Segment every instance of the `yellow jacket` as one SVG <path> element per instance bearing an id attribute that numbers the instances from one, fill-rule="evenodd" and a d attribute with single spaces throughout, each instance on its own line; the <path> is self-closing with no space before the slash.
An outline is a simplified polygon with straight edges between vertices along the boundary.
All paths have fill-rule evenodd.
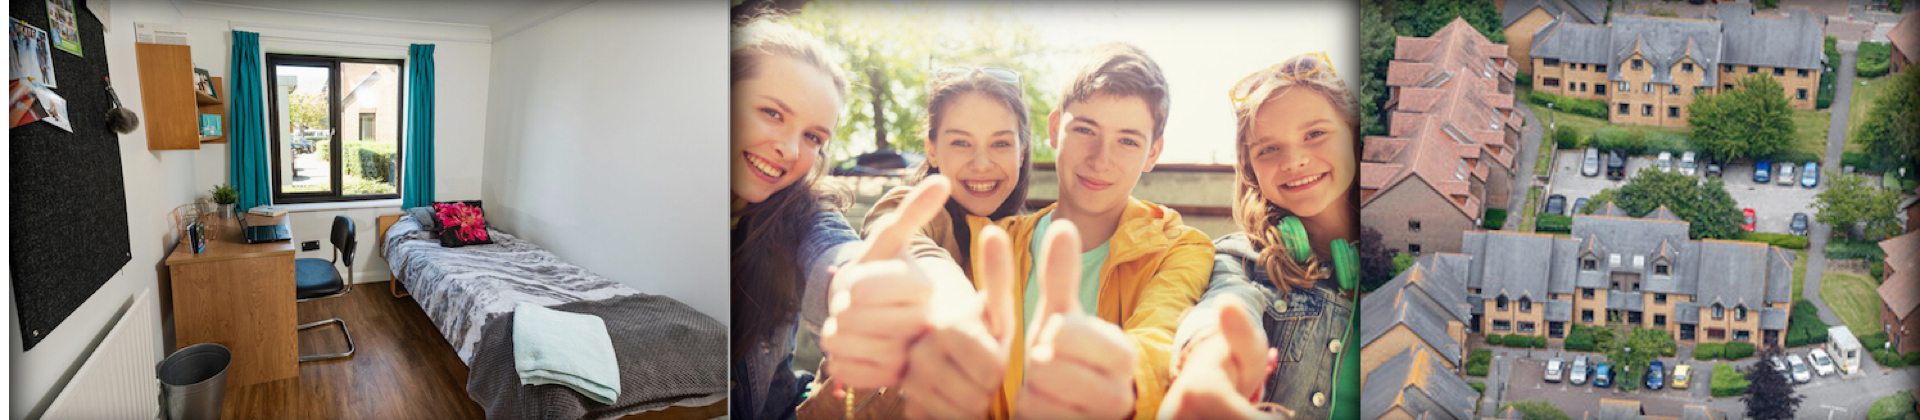
<path id="1" fill-rule="evenodd" d="M 1205 291 L 1213 265 L 1215 248 L 1205 233 L 1184 225 L 1178 212 L 1158 205 L 1130 198 L 1114 234 L 1108 239 L 1109 255 L 1101 268 L 1097 313 L 1101 319 L 1119 325 L 1132 342 L 1138 358 L 1133 374 L 1136 391 L 1135 419 L 1154 419 L 1170 384 L 1169 361 L 1172 338 L 1185 311 L 1192 307 Z M 1039 220 L 1055 209 L 1054 205 L 1033 214 L 1004 218 L 995 223 L 1008 231 L 1013 246 L 1016 278 L 1014 302 L 1024 302 L 1025 287 L 1034 264 L 1031 243 Z M 1001 393 L 990 413 L 992 419 L 1009 419 L 1023 379 L 1025 344 L 1012 347 Z M 1020 319 L 1015 334 L 1023 341 L 1028 320 Z M 973 249 L 975 255 L 981 251 L 976 240 Z M 976 278 L 976 288 L 983 287 Z M 972 272 L 981 272 L 977 265 Z"/>

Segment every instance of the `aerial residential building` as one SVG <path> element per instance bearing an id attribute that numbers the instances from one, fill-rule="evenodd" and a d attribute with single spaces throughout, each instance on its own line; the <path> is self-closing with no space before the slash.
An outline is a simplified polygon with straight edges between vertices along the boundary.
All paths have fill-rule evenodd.
<path id="1" fill-rule="evenodd" d="M 1920 308 L 1920 231 L 1911 231 L 1878 243 L 1885 254 L 1883 271 L 1884 277 L 1877 291 L 1883 302 L 1880 318 L 1883 331 L 1892 345 L 1901 353 L 1920 351 L 1920 329 L 1920 314 L 1916 314 L 1915 308 Z"/>
<path id="2" fill-rule="evenodd" d="M 1379 288 L 1363 297 L 1360 310 L 1365 314 L 1361 319 L 1362 372 L 1370 372 L 1378 368 L 1381 363 L 1410 348 L 1423 348 L 1436 356 L 1438 362 L 1449 370 L 1459 370 L 1464 357 L 1468 317 L 1471 309 L 1467 303 L 1465 278 L 1456 275 L 1470 261 L 1465 255 L 1432 253 L 1419 258 L 1413 265 Z"/>
<path id="3" fill-rule="evenodd" d="M 1887 34 L 1891 49 L 1890 62 L 1890 71 L 1896 73 L 1903 71 L 1912 63 L 1913 54 L 1920 51 L 1920 28 L 1914 28 L 1920 23 L 1916 23 L 1915 15 L 1920 14 L 1910 10 L 1904 14 L 1902 18 Z"/>
<path id="4" fill-rule="evenodd" d="M 1386 248 L 1414 254 L 1429 251 L 1452 252 L 1459 248 L 1459 233 L 1477 228 L 1486 208 L 1506 208 L 1513 182 L 1515 155 L 1520 146 L 1522 117 L 1513 110 L 1514 62 L 1506 57 L 1506 47 L 1489 41 L 1462 19 L 1456 19 L 1427 38 L 1399 37 L 1386 77 L 1389 98 L 1383 108 L 1389 135 L 1366 138 L 1360 179 L 1363 223 L 1381 231 Z"/>
<path id="5" fill-rule="evenodd" d="M 1532 74 L 1533 64 L 1530 53 L 1534 35 L 1540 29 L 1557 18 L 1562 18 L 1575 23 L 1598 24 L 1605 22 L 1608 5 L 1605 0 L 1504 0 L 1501 9 L 1503 17 L 1503 32 L 1509 49 L 1507 54 L 1514 59 L 1520 72 Z"/>
<path id="6" fill-rule="evenodd" d="M 1740 78 L 1753 74 L 1769 76 L 1780 82 L 1792 108 L 1814 110 L 1820 76 L 1824 68 L 1823 30 L 1818 19 L 1803 9 L 1791 9 L 1785 17 L 1753 15 L 1750 3 L 1720 3 L 1716 20 L 1629 16 L 1613 16 L 1607 24 L 1591 24 L 1568 18 L 1557 19 L 1540 28 L 1532 39 L 1533 88 L 1540 92 L 1606 102 L 1612 123 L 1670 126 L 1686 126 L 1687 108 L 1698 94 L 1716 94 L 1733 89 Z"/>
<path id="7" fill-rule="evenodd" d="M 1471 420 L 1481 394 L 1456 373 L 1447 369 L 1438 356 L 1424 348 L 1415 347 L 1403 350 L 1384 362 L 1363 381 L 1361 418 L 1367 420 L 1390 419 Z"/>
<path id="8" fill-rule="evenodd" d="M 1476 331 L 1494 334 L 1528 334 L 1562 339 L 1574 323 L 1591 326 L 1624 325 L 1666 330 L 1682 343 L 1740 341 L 1763 347 L 1780 344 L 1791 309 L 1792 251 L 1755 242 L 1688 239 L 1688 224 L 1663 207 L 1640 218 L 1626 217 L 1609 203 L 1596 215 L 1574 215 L 1570 237 L 1495 231 L 1464 233 L 1462 251 L 1472 259 L 1470 264 L 1445 266 L 1451 277 L 1465 278 L 1472 311 L 1469 323 Z"/>

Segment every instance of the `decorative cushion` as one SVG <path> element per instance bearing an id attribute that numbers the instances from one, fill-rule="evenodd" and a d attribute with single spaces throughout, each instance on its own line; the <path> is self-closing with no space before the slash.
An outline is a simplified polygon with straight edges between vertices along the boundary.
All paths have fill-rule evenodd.
<path id="1" fill-rule="evenodd" d="M 424 206 L 406 209 L 406 213 L 411 216 L 420 226 L 421 230 L 437 236 L 440 230 L 438 219 L 435 215 L 435 210 L 430 206 Z"/>
<path id="2" fill-rule="evenodd" d="M 489 244 L 493 243 L 488 233 L 486 221 L 479 201 L 435 203 L 436 214 L 441 230 L 440 238 L 442 246 L 448 248 L 479 244 Z"/>

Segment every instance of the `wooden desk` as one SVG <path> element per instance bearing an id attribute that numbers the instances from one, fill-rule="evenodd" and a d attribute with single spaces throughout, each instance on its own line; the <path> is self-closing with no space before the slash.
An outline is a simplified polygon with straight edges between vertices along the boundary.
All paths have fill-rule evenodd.
<path id="1" fill-rule="evenodd" d="M 171 291 L 176 340 L 179 347 L 200 343 L 218 343 L 230 349 L 234 358 L 227 371 L 226 386 L 229 390 L 249 385 L 298 376 L 297 320 L 295 284 L 295 245 L 290 241 L 247 245 L 237 218 L 218 219 L 209 217 L 215 231 L 202 252 L 195 254 L 183 240 L 165 261 L 171 273 Z M 255 224 L 288 224 L 288 217 L 253 217 L 248 220 Z"/>

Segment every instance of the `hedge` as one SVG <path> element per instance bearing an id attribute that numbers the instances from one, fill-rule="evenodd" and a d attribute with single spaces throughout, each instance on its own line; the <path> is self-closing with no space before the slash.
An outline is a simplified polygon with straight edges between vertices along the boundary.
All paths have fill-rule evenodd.
<path id="1" fill-rule="evenodd" d="M 1738 360 L 1744 358 L 1753 356 L 1756 349 L 1752 343 L 1744 342 L 1727 342 L 1723 351 L 1722 358 L 1726 360 Z"/>
<path id="2" fill-rule="evenodd" d="M 1482 227 L 1489 230 L 1499 230 L 1504 228 L 1504 222 L 1508 216 L 1508 209 L 1490 208 L 1485 210 L 1482 223 Z"/>
<path id="3" fill-rule="evenodd" d="M 1773 154 L 1771 157 L 1775 162 L 1792 162 L 1802 166 L 1805 162 L 1818 162 L 1823 161 L 1822 157 L 1814 152 L 1794 149 L 1783 149 Z M 1795 168 L 1797 173 L 1799 168 Z"/>
<path id="4" fill-rule="evenodd" d="M 1867 259 L 1871 261 L 1880 261 L 1884 259 L 1884 250 L 1874 243 L 1848 241 L 1843 239 L 1836 239 L 1828 244 L 1824 250 L 1826 256 L 1829 260 L 1846 259 Z"/>
<path id="5" fill-rule="evenodd" d="M 1487 387 L 1486 383 L 1480 382 L 1469 382 L 1469 386 L 1477 391 L 1482 394 L 1484 394 Z"/>
<path id="6" fill-rule="evenodd" d="M 1859 44 L 1856 65 L 1856 76 L 1860 78 L 1870 78 L 1884 76 L 1889 73 L 1890 61 L 1890 47 L 1888 43 L 1872 42 L 1863 42 Z"/>
<path id="7" fill-rule="evenodd" d="M 1882 331 L 1877 331 L 1872 333 L 1858 335 L 1857 338 L 1865 349 L 1879 349 L 1884 347 L 1888 341 L 1886 334 Z"/>
<path id="8" fill-rule="evenodd" d="M 1574 329 L 1566 336 L 1564 343 L 1565 349 L 1569 351 L 1597 351 L 1597 345 L 1594 335 L 1588 330 L 1576 325 Z"/>
<path id="9" fill-rule="evenodd" d="M 1541 213 L 1535 221 L 1535 232 L 1554 232 L 1565 233 L 1570 232 L 1572 220 L 1570 216 L 1555 214 Z"/>
<path id="10" fill-rule="evenodd" d="M 1504 345 L 1504 335 L 1496 334 L 1487 334 L 1485 340 L 1486 340 L 1486 344 L 1495 346 Z"/>
<path id="11" fill-rule="evenodd" d="M 1604 150 L 1622 150 L 1631 155 L 1649 155 L 1661 152 L 1669 152 L 1677 156 L 1693 149 L 1690 139 L 1683 135 L 1629 128 L 1610 127 L 1597 130 L 1593 133 L 1592 144 Z"/>
<path id="12" fill-rule="evenodd" d="M 1730 365 L 1724 364 L 1716 364 L 1713 369 L 1710 388 L 1712 397 L 1727 397 L 1745 394 L 1750 384 L 1748 380 Z"/>
<path id="13" fill-rule="evenodd" d="M 1465 365 L 1465 374 L 1477 377 L 1487 377 L 1492 357 L 1490 350 L 1484 349 L 1477 349 L 1470 354 Z"/>
<path id="14" fill-rule="evenodd" d="M 1804 250 L 1808 245 L 1808 238 L 1800 235 L 1771 233 L 1749 232 L 1743 232 L 1740 239 L 1745 241 L 1762 242 L 1775 246 L 1797 250 Z"/>
<path id="15" fill-rule="evenodd" d="M 1816 109 L 1828 109 L 1833 101 L 1836 78 L 1835 71 L 1823 71 L 1819 82 L 1816 103 Z M 1841 61 L 1841 57 L 1836 48 L 1836 38 L 1828 35 L 1824 40 L 1824 52 L 1827 58 L 1827 62 L 1837 66 Z"/>
<path id="16" fill-rule="evenodd" d="M 1532 337 L 1524 334 L 1512 334 L 1504 337 L 1503 344 L 1508 347 L 1519 348 L 1530 348 L 1532 343 Z"/>
<path id="17" fill-rule="evenodd" d="M 1535 348 L 1547 348 L 1549 344 L 1549 340 L 1544 336 L 1532 336 L 1532 346 Z"/>
<path id="18" fill-rule="evenodd" d="M 1576 149 L 1580 147 L 1581 133 L 1570 124 L 1569 126 L 1558 126 L 1552 134 L 1557 149 Z"/>
<path id="19" fill-rule="evenodd" d="M 1798 347 L 1811 344 L 1823 343 L 1829 340 L 1828 330 L 1830 326 L 1819 319 L 1817 309 L 1810 301 L 1803 299 L 1795 302 L 1793 306 L 1793 312 L 1790 318 L 1785 343 L 1787 347 Z"/>
<path id="20" fill-rule="evenodd" d="M 1609 117 L 1606 104 L 1601 100 L 1581 99 L 1555 95 L 1537 91 L 1531 91 L 1526 99 L 1530 103 L 1543 106 L 1551 103 L 1554 110 L 1605 120 Z"/>
<path id="21" fill-rule="evenodd" d="M 1696 345 L 1693 352 L 1695 360 L 1699 360 L 1703 361 L 1716 359 L 1720 357 L 1724 348 L 1724 344 L 1720 343 L 1701 343 Z"/>

